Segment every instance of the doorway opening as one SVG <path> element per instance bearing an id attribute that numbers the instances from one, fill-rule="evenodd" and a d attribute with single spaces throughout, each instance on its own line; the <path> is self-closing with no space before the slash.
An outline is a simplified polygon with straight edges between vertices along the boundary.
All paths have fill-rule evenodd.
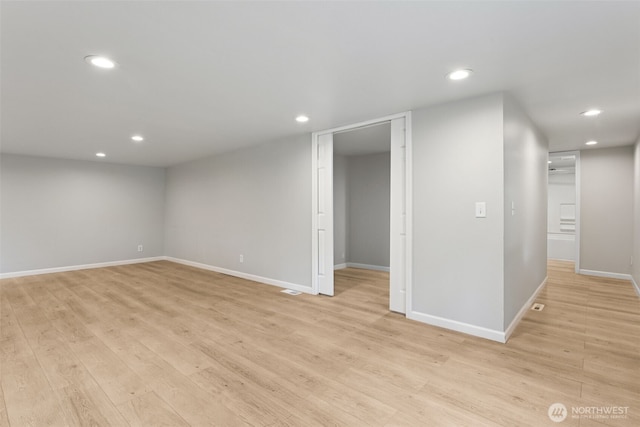
<path id="1" fill-rule="evenodd" d="M 550 153 L 548 163 L 548 213 L 547 254 L 548 259 L 570 261 L 575 262 L 575 272 L 579 272 L 580 257 L 580 151 Z"/>
<path id="2" fill-rule="evenodd" d="M 334 133 L 333 146 L 334 267 L 334 295 L 348 292 L 377 298 L 387 306 L 389 301 L 390 239 L 390 177 L 391 125 L 389 121 L 370 126 Z"/>
<path id="3" fill-rule="evenodd" d="M 312 138 L 312 281 L 313 293 L 334 296 L 334 265 L 346 264 L 347 252 L 344 253 L 345 262 L 341 262 L 342 252 L 334 259 L 335 244 L 334 225 L 334 137 L 340 140 L 340 134 L 348 131 L 359 130 L 364 132 L 367 128 L 385 125 L 389 127 L 390 142 L 389 171 L 389 307 L 391 311 L 406 313 L 407 307 L 411 307 L 411 172 L 411 136 L 410 111 L 348 126 L 313 133 Z M 376 267 L 385 267 L 383 262 Z M 371 267 L 376 265 L 359 263 Z"/>

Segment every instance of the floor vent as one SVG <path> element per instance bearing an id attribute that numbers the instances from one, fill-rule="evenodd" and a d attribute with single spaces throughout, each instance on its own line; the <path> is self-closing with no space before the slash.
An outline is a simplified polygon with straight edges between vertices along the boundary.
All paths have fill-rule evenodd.
<path id="1" fill-rule="evenodd" d="M 290 289 L 285 289 L 280 292 L 285 293 L 291 295 L 300 295 L 302 292 Z"/>
<path id="2" fill-rule="evenodd" d="M 531 310 L 537 311 L 541 311 L 543 310 L 545 305 L 540 303 L 534 303 L 531 308 Z"/>

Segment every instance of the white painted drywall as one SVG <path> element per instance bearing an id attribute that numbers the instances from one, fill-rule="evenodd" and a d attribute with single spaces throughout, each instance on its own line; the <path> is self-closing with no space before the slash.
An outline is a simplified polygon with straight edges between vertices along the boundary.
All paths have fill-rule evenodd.
<path id="1" fill-rule="evenodd" d="M 640 136 L 634 147 L 634 205 L 633 216 L 634 220 L 633 245 L 633 259 L 632 274 L 636 284 L 640 287 Z"/>
<path id="2" fill-rule="evenodd" d="M 165 169 L 161 168 L 118 165 L 100 162 L 56 159 L 6 154 L 0 155 L 0 218 L 0 273 L 7 273 L 144 258 L 163 255 Z M 143 252 L 137 252 L 138 244 L 143 244 Z"/>
<path id="3" fill-rule="evenodd" d="M 548 141 L 513 98 L 505 93 L 504 100 L 504 329 L 508 327 L 525 304 L 545 280 L 547 271 L 548 162 Z"/>
<path id="4" fill-rule="evenodd" d="M 168 168 L 166 198 L 166 255 L 172 257 L 311 288 L 311 141 L 307 134 L 285 140 L 267 143 L 258 146 L 230 152 Z M 244 255 L 244 263 L 239 262 L 239 255 Z"/>
<path id="5" fill-rule="evenodd" d="M 348 196 L 347 173 L 347 157 L 338 155 L 334 155 L 333 164 L 333 170 L 334 178 L 333 182 L 334 208 L 334 265 L 343 264 L 347 262 L 348 254 L 348 246 L 347 242 L 348 232 Z"/>
<path id="6" fill-rule="evenodd" d="M 381 267 L 389 267 L 390 255 L 390 152 L 358 156 L 349 156 L 347 169 L 348 179 L 349 226 L 348 231 L 348 262 Z"/>
<path id="7" fill-rule="evenodd" d="M 549 175 L 548 196 L 548 233 L 563 233 L 576 234 L 573 232 L 561 231 L 560 224 L 560 204 L 576 204 L 576 192 L 575 173 L 570 174 L 561 174 Z"/>
<path id="8" fill-rule="evenodd" d="M 413 150 L 413 242 L 412 305 L 409 310 L 427 315 L 499 331 L 504 331 L 503 298 L 504 240 L 503 94 L 493 94 L 414 111 L 412 116 Z M 475 218 L 475 202 L 486 202 L 487 218 Z"/>
<path id="9" fill-rule="evenodd" d="M 548 259 L 570 261 L 575 261 L 576 241 L 576 234 L 560 233 L 548 233 L 547 238 L 547 253 Z"/>
<path id="10" fill-rule="evenodd" d="M 561 231 L 561 205 L 566 204 L 575 206 L 576 200 L 576 176 L 574 172 L 569 174 L 549 174 L 548 194 L 547 257 L 550 259 L 571 261 L 575 261 L 575 248 L 576 242 L 575 235 L 575 231 Z"/>
<path id="11" fill-rule="evenodd" d="M 586 270 L 622 274 L 631 274 L 630 259 L 632 254 L 633 238 L 633 181 L 634 173 L 633 146 L 587 150 L 581 151 L 581 227 L 580 268 Z"/>

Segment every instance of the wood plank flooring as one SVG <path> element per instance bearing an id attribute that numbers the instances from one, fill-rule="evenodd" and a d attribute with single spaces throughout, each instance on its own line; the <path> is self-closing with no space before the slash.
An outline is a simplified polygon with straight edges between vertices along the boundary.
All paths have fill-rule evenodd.
<path id="1" fill-rule="evenodd" d="M 555 425 L 546 414 L 551 403 L 563 403 L 571 413 L 561 425 L 640 426 L 640 302 L 629 282 L 574 275 L 572 263 L 550 262 L 548 284 L 537 300 L 547 305 L 542 312 L 529 311 L 507 344 L 500 344 L 407 320 L 401 315 L 388 312 L 388 274 L 355 269 L 336 271 L 336 297 L 284 294 L 274 287 L 164 261 L 142 264 L 0 280 L 0 426 L 246 426 L 532 426 Z M 572 407 L 628 406 L 626 418 L 571 418 Z"/>

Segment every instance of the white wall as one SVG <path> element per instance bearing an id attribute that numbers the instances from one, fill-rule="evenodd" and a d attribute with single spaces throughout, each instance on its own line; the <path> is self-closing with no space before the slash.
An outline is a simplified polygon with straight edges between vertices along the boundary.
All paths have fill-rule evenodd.
<path id="1" fill-rule="evenodd" d="M 633 252 L 634 262 L 632 268 L 632 275 L 639 293 L 640 295 L 640 136 L 634 147 L 634 205 L 633 216 L 634 220 L 633 233 Z"/>
<path id="2" fill-rule="evenodd" d="M 348 244 L 348 193 L 347 170 L 347 157 L 338 155 L 334 155 L 333 170 L 334 178 L 333 182 L 334 198 L 334 265 L 343 264 L 347 262 L 349 249 Z"/>
<path id="3" fill-rule="evenodd" d="M 575 221 L 573 223 L 574 230 L 562 229 L 561 224 L 561 204 L 576 205 L 576 187 L 575 183 L 576 177 L 575 173 L 569 174 L 549 174 L 548 197 L 547 254 L 548 259 L 571 261 L 575 261 L 576 246 Z"/>
<path id="4" fill-rule="evenodd" d="M 390 247 L 390 152 L 362 155 L 334 156 L 334 264 L 354 263 L 389 268 Z"/>
<path id="5" fill-rule="evenodd" d="M 504 100 L 504 268 L 504 328 L 508 327 L 528 300 L 545 280 L 547 271 L 547 238 L 548 142 L 526 114 L 510 96 L 505 95 Z"/>
<path id="6" fill-rule="evenodd" d="M 633 146 L 581 151 L 581 200 L 581 228 L 580 269 L 585 270 L 621 274 L 630 274 L 631 270 L 630 262 L 633 244 L 632 234 L 633 226 Z"/>
<path id="7" fill-rule="evenodd" d="M 436 317 L 499 331 L 503 331 L 504 319 L 503 313 L 504 233 L 503 100 L 501 93 L 413 111 L 412 118 L 413 148 L 413 236 L 412 306 L 407 309 L 432 318 Z M 475 202 L 486 201 L 487 218 L 475 218 Z"/>
<path id="8" fill-rule="evenodd" d="M 390 153 L 379 153 L 367 155 L 348 157 L 348 191 L 349 197 L 348 262 L 381 267 L 389 267 L 390 255 Z"/>
<path id="9" fill-rule="evenodd" d="M 231 152 L 172 167 L 167 170 L 166 215 L 166 252 L 168 256 L 305 287 L 311 287 L 311 147 L 309 135 L 302 136 Z M 244 263 L 240 263 L 239 257 L 244 254 Z"/>
<path id="10" fill-rule="evenodd" d="M 0 236 L 0 273 L 6 273 L 144 258 L 163 255 L 163 225 L 165 172 L 163 168 L 116 165 L 102 162 L 67 160 L 2 154 L 0 162 Z M 136 251 L 139 244 L 143 244 L 144 252 Z"/>
<path id="11" fill-rule="evenodd" d="M 560 204 L 576 204 L 576 176 L 574 172 L 572 174 L 563 174 L 549 175 L 548 196 L 548 226 L 547 228 L 549 233 L 567 233 L 576 234 L 573 232 L 561 231 L 560 222 Z"/>

